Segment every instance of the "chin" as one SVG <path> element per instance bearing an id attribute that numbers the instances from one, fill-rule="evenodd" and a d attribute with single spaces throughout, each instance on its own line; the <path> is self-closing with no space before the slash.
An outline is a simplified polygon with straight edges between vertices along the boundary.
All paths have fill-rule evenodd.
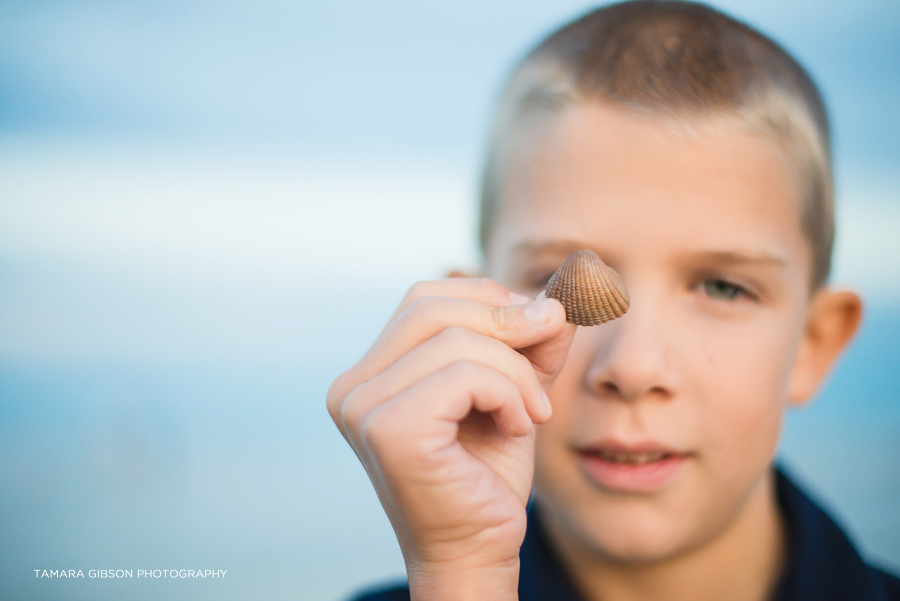
<path id="1" fill-rule="evenodd" d="M 613 495 L 588 502 L 569 499 L 548 498 L 539 494 L 538 499 L 547 522 L 553 521 L 553 526 L 575 541 L 586 552 L 609 561 L 625 563 L 650 563 L 669 560 L 700 546 L 707 537 L 702 519 L 687 508 L 672 506 L 655 499 Z"/>
<path id="2" fill-rule="evenodd" d="M 684 519 L 684 515 L 666 515 L 635 502 L 635 507 L 612 507 L 590 512 L 580 518 L 580 528 L 585 537 L 584 543 L 596 554 L 617 562 L 642 563 L 667 560 L 685 552 L 697 544 L 693 537 L 697 532 L 688 526 L 689 520 Z"/>

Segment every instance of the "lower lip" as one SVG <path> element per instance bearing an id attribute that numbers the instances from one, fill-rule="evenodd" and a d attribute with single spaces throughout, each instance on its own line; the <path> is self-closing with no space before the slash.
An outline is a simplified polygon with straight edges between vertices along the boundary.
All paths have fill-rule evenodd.
<path id="1" fill-rule="evenodd" d="M 658 491 L 664 487 L 672 480 L 688 458 L 686 455 L 672 455 L 660 460 L 641 464 L 633 464 L 610 461 L 589 453 L 578 453 L 579 459 L 582 469 L 586 475 L 602 488 L 628 492 L 639 492 L 650 493 Z"/>

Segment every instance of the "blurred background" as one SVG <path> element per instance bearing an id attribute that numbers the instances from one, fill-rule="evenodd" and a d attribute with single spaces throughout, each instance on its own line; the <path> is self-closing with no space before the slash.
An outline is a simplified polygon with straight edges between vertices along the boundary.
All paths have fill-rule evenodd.
<path id="1" fill-rule="evenodd" d="M 391 529 L 363 471 L 325 412 L 324 394 L 333 377 L 356 361 L 412 281 L 475 266 L 475 189 L 491 106 L 510 65 L 543 34 L 593 5 L 581 1 L 311 2 L 210 0 L 105 1 L 3 0 L 0 4 L 0 541 L 0 597 L 7 599 L 340 599 L 372 581 L 403 577 L 403 563 Z M 900 180 L 900 3 L 893 0 L 730 0 L 712 3 L 773 35 L 808 67 L 824 91 L 834 122 L 839 225 L 834 281 L 863 291 L 868 304 L 862 332 L 814 406 L 789 416 L 781 452 L 784 463 L 840 517 L 870 558 L 898 569 L 900 560 Z M 34 569 L 228 569 L 220 580 L 36 579 Z"/>

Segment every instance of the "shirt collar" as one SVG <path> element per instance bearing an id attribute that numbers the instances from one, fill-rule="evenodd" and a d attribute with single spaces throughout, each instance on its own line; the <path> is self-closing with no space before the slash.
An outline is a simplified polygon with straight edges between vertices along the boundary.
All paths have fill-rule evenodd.
<path id="1" fill-rule="evenodd" d="M 878 601 L 885 598 L 871 572 L 841 528 L 813 501 L 791 481 L 781 468 L 776 468 L 776 488 L 778 501 L 788 530 L 789 549 L 784 573 L 772 601 Z M 558 601 L 583 601 L 575 589 L 543 531 L 540 508 L 532 499 L 528 509 L 528 522 L 526 534 L 520 553 L 520 577 L 519 592 L 521 601 L 537 601 L 547 599 Z"/>

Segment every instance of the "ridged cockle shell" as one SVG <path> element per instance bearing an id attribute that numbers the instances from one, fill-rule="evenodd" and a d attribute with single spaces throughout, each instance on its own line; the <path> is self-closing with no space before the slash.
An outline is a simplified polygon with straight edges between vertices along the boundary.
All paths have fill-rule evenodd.
<path id="1" fill-rule="evenodd" d="M 549 298 L 555 298 L 564 306 L 568 322 L 584 326 L 598 325 L 620 317 L 628 310 L 630 299 L 627 291 L 618 274 L 601 260 L 592 250 L 582 250 L 571 254 L 549 280 L 545 294 Z"/>

